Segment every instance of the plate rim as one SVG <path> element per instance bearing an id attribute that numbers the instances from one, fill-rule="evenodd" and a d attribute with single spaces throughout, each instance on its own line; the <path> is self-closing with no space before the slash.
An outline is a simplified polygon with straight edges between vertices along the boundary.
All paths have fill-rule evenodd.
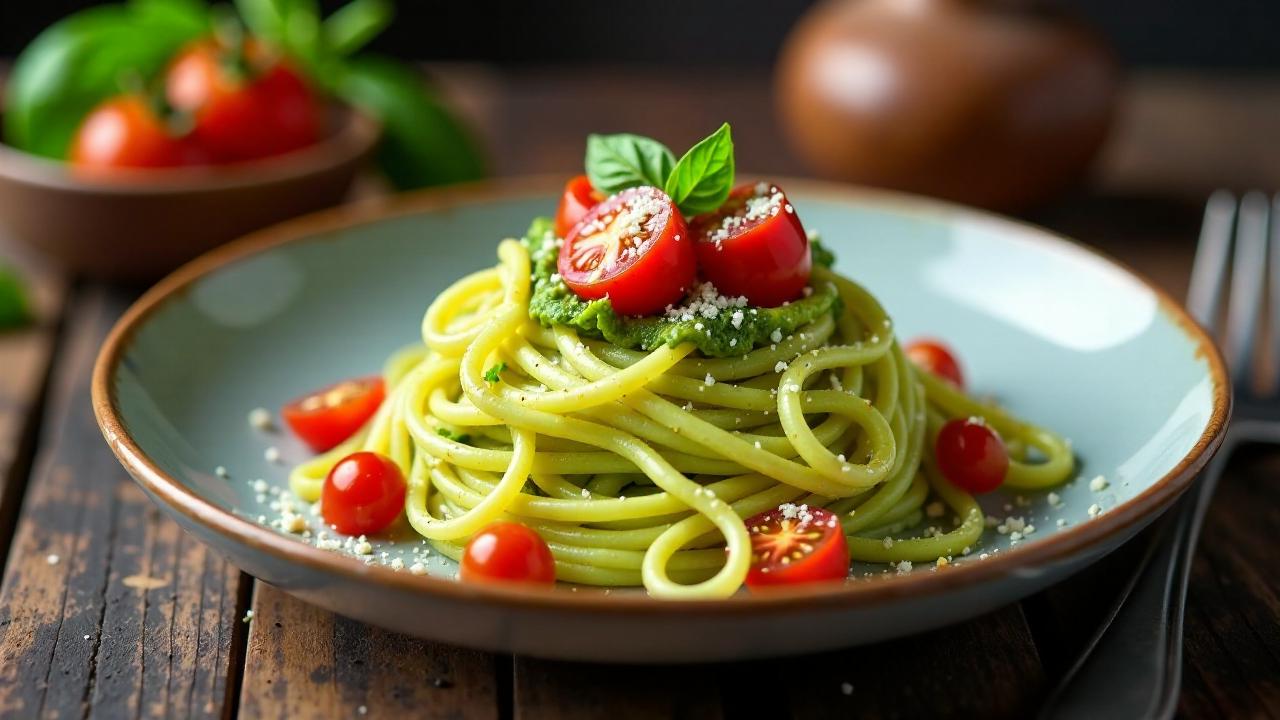
<path id="1" fill-rule="evenodd" d="M 789 189 L 827 200 L 994 223 L 1034 243 L 1068 251 L 1119 271 L 1155 295 L 1159 307 L 1195 345 L 1195 356 L 1206 358 L 1213 386 L 1213 412 L 1196 443 L 1171 470 L 1134 497 L 1096 517 L 1039 540 L 975 563 L 958 563 L 941 572 L 890 574 L 836 585 L 781 589 L 768 593 L 739 593 L 725 599 L 660 599 L 641 594 L 574 593 L 559 587 L 537 588 L 461 583 L 451 579 L 399 572 L 306 544 L 211 504 L 154 464 L 129 433 L 119 412 L 113 380 L 134 335 L 151 315 L 202 278 L 249 257 L 283 245 L 313 241 L 324 234 L 375 222 L 456 207 L 558 194 L 565 176 L 547 174 L 484 181 L 359 201 L 296 218 L 255 232 L 207 252 L 172 272 L 134 302 L 111 329 L 96 358 L 91 381 L 92 406 L 102 435 L 120 463 L 148 493 L 195 524 L 230 541 L 317 572 L 413 593 L 424 593 L 463 602 L 487 602 L 507 608 L 605 613 L 650 613 L 654 614 L 787 612 L 799 609 L 851 609 L 872 606 L 903 597 L 940 594 L 1012 576 L 1020 571 L 1069 558 L 1158 516 L 1183 492 L 1222 444 L 1232 407 L 1229 377 L 1219 350 L 1202 327 L 1169 294 L 1142 275 L 1104 253 L 1042 227 L 995 213 L 940 200 L 887 190 L 797 178 L 775 178 Z"/>

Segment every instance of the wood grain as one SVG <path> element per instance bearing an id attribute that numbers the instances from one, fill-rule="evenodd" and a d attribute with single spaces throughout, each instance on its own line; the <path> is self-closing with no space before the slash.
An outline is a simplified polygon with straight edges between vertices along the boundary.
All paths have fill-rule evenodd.
<path id="1" fill-rule="evenodd" d="M 236 621 L 241 580 L 239 572 L 163 519 L 115 460 L 99 434 L 88 399 L 89 372 L 101 339 L 132 296 L 89 286 L 70 307 L 66 341 L 54 371 L 51 396 L 36 463 L 0 591 L 0 716 L 55 716 L 222 717 L 229 711 L 228 692 L 239 657 Z"/>
<path id="2" fill-rule="evenodd" d="M 514 664 L 514 715 L 519 720 L 610 718 L 616 720 L 635 718 L 713 718 L 722 716 L 718 684 L 721 677 L 718 666 L 632 666 L 559 662 L 517 657 Z"/>
<path id="3" fill-rule="evenodd" d="M 245 672 L 240 707 L 244 717 L 301 720 L 313 718 L 498 718 L 499 711 L 498 659 L 488 654 L 423 641 L 364 625 L 302 602 L 261 581 L 255 589 Z"/>

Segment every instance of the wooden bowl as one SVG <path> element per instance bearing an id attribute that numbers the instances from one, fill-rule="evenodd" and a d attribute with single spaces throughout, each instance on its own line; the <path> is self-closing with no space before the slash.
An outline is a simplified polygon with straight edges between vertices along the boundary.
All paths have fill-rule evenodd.
<path id="1" fill-rule="evenodd" d="M 69 273 L 109 280 L 152 280 L 218 245 L 262 227 L 335 204 L 344 199 L 365 157 L 371 152 L 380 134 L 377 122 L 361 113 L 345 109 L 334 109 L 330 134 L 318 143 L 288 154 L 229 166 L 146 170 L 122 170 L 107 177 L 78 174 L 71 166 L 0 145 L 0 227 L 7 234 L 52 259 Z"/>

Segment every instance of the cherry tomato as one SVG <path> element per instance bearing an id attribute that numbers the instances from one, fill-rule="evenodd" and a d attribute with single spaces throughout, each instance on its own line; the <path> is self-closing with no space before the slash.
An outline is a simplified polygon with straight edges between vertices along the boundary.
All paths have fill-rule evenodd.
<path id="1" fill-rule="evenodd" d="M 296 435 L 317 452 L 323 452 L 336 446 L 351 436 L 365 424 L 375 413 L 385 397 L 385 388 L 382 378 L 374 376 L 343 381 L 288 403 L 282 409 L 282 417 Z"/>
<path id="2" fill-rule="evenodd" d="M 376 453 L 362 451 L 346 456 L 331 469 L 324 482 L 321 500 L 321 510 L 324 521 L 339 532 L 349 535 L 374 534 L 386 529 L 398 518 L 404 507 L 406 492 L 406 483 L 400 468 L 390 459 Z"/>
<path id="3" fill-rule="evenodd" d="M 555 583 L 554 559 L 548 546 L 535 531 L 519 523 L 500 521 L 488 525 L 469 541 L 460 562 L 460 579 L 469 582 L 488 582 Z"/>
<path id="4" fill-rule="evenodd" d="M 950 382 L 958 388 L 963 389 L 965 384 L 961 368 L 953 352 L 944 344 L 938 341 L 930 339 L 917 339 L 907 344 L 904 351 L 908 358 L 920 368 Z"/>
<path id="5" fill-rule="evenodd" d="M 836 515 L 824 508 L 785 504 L 745 520 L 752 542 L 752 563 L 746 579 L 747 587 L 756 587 L 841 580 L 847 576 L 849 561 L 846 537 Z"/>
<path id="6" fill-rule="evenodd" d="M 972 419 L 953 419 L 942 427 L 936 439 L 935 454 L 939 470 L 946 479 L 957 487 L 974 494 L 990 492 L 1003 484 L 1009 465 L 1009 456 L 1004 444 L 996 432 L 983 423 Z"/>
<path id="7" fill-rule="evenodd" d="M 695 250 L 686 223 L 669 197 L 656 187 L 642 186 L 624 190 L 593 207 L 565 237 L 558 259 L 558 270 L 565 283 L 582 299 L 593 300 L 608 296 L 614 311 L 624 315 L 643 315 L 653 313 L 680 301 L 695 281 L 696 271 Z"/>
<path id="8" fill-rule="evenodd" d="M 557 210 L 555 221 L 555 229 L 557 236 L 563 238 L 567 236 L 572 228 L 594 207 L 605 199 L 603 195 L 594 189 L 586 175 L 579 175 L 569 180 L 565 187 L 564 192 Z"/>
<path id="9" fill-rule="evenodd" d="M 74 165 L 84 168 L 149 168 L 172 167 L 196 163 L 201 159 L 197 147 L 171 133 L 163 120 L 142 97 L 135 95 L 123 95 L 104 101 L 86 116 L 74 137 L 70 151 L 70 160 Z"/>
<path id="10" fill-rule="evenodd" d="M 809 279 L 812 261 L 808 238 L 795 210 L 779 187 L 768 183 L 756 183 L 737 187 L 718 211 L 696 218 L 693 223 L 699 264 L 703 276 L 713 284 L 722 295 L 745 296 L 753 305 L 775 307 L 800 296 Z"/>
<path id="11" fill-rule="evenodd" d="M 271 55 L 261 44 L 251 41 L 245 44 L 242 63 L 237 63 L 236 52 L 209 39 L 192 44 L 174 60 L 166 75 L 166 96 L 175 109 L 191 113 L 194 119 L 193 135 L 220 162 L 243 161 L 284 153 L 315 143 L 320 137 L 321 105 L 305 80 L 289 66 Z"/>

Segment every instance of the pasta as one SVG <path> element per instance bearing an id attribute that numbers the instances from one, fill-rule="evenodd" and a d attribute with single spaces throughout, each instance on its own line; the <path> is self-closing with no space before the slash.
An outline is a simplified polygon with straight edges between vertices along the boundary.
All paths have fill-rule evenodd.
<path id="1" fill-rule="evenodd" d="M 498 246 L 499 265 L 462 278 L 436 298 L 424 314 L 421 344 L 397 353 L 386 365 L 387 399 L 364 429 L 342 445 L 294 469 L 290 486 L 296 496 L 315 502 L 333 463 L 354 450 L 371 450 L 393 459 L 409 480 L 405 511 L 409 524 L 442 554 L 457 559 L 469 537 L 495 519 L 514 519 L 537 531 L 553 552 L 558 580 L 596 586 L 641 586 L 658 598 L 721 598 L 739 591 L 751 563 L 751 543 L 743 519 L 786 503 L 827 508 L 839 516 L 852 560 L 877 563 L 928 562 L 960 554 L 980 540 L 985 517 L 972 496 L 943 479 L 934 460 L 931 441 L 948 418 L 980 417 L 1006 441 L 1011 459 L 1005 483 L 1009 488 L 1042 489 L 1064 481 L 1073 472 L 1073 453 L 1064 438 L 981 402 L 910 364 L 896 340 L 890 318 L 869 291 L 831 270 L 815 265 L 809 284 L 837 293 L 838 307 L 772 341 L 731 357 L 705 357 L 688 342 L 647 351 L 624 348 L 565 325 L 544 326 L 530 316 L 532 261 L 529 241 L 505 240 Z M 932 530 L 914 532 L 938 507 Z"/>

